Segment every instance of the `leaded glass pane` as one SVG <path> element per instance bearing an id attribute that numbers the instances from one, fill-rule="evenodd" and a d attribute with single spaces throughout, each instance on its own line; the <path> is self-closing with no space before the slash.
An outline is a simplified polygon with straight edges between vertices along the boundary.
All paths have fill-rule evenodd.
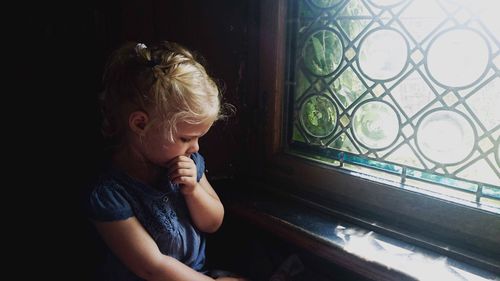
<path id="1" fill-rule="evenodd" d="M 500 11 L 499 1 L 432 0 L 291 0 L 288 24 L 288 62 L 287 83 L 291 105 L 287 125 L 289 152 L 324 163 L 399 186 L 415 188 L 424 192 L 475 203 L 477 207 L 500 212 L 500 18 L 494 11 Z"/>

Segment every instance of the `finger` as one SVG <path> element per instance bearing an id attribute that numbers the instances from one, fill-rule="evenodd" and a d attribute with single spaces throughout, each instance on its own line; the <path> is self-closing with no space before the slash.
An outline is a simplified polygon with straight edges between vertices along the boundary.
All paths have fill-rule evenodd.
<path id="1" fill-rule="evenodd" d="M 191 177 L 184 176 L 180 176 L 173 179 L 171 180 L 173 183 L 181 185 L 188 185 L 190 186 L 194 184 L 195 182 L 193 178 Z"/>
<path id="2" fill-rule="evenodd" d="M 194 165 L 194 161 L 191 159 L 187 157 L 183 156 L 178 156 L 174 158 L 167 163 L 167 167 L 168 169 L 172 169 L 176 167 L 181 168 L 186 167 L 189 165 Z"/>
<path id="3" fill-rule="evenodd" d="M 179 155 L 175 157 L 168 162 L 192 162 L 193 160 L 191 158 L 184 155 Z"/>
<path id="4" fill-rule="evenodd" d="M 166 168 L 169 174 L 174 172 L 178 170 L 191 170 L 195 169 L 195 165 L 190 163 L 182 162 L 177 162 Z"/>
<path id="5" fill-rule="evenodd" d="M 191 171 L 191 173 L 196 173 L 196 167 L 194 164 L 184 163 L 176 163 L 167 168 L 167 171 L 168 175 L 171 175 L 175 173 L 179 173 L 179 171 L 183 171 L 183 174 L 189 171 Z"/>
<path id="6" fill-rule="evenodd" d="M 193 177 L 196 175 L 196 171 L 193 169 L 175 169 L 170 172 L 169 173 L 168 175 L 171 179 L 174 178 L 181 176 L 186 176 Z"/>

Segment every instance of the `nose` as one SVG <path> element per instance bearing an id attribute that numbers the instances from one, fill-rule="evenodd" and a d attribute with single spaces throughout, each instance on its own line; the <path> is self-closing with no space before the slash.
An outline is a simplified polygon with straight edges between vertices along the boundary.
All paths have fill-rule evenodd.
<path id="1" fill-rule="evenodd" d="M 188 151 L 189 154 L 195 153 L 199 151 L 199 146 L 198 139 L 194 139 L 190 144 Z"/>

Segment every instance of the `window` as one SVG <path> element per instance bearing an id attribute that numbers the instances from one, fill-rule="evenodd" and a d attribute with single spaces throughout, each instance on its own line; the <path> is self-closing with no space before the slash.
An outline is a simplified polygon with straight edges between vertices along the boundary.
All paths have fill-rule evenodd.
<path id="1" fill-rule="evenodd" d="M 463 255 L 498 265 L 500 242 L 500 96 L 500 36 L 496 1 L 441 0 L 307 0 L 285 1 L 262 1 L 260 79 L 262 91 L 268 99 L 268 163 L 266 175 L 288 191 L 303 195 L 329 208 L 340 209 L 368 219 L 393 231 L 419 237 L 444 251 L 467 253 Z"/>
<path id="2" fill-rule="evenodd" d="M 290 42 L 286 51 L 293 54 L 289 62 L 289 92 L 293 111 L 289 118 L 290 134 L 288 138 L 291 150 L 336 166 L 390 181 L 443 197 L 463 199 L 457 202 L 475 202 L 477 207 L 500 213 L 500 163 L 499 159 L 500 117 L 500 99 L 496 97 L 500 89 L 500 57 L 498 53 L 500 38 L 492 19 L 482 15 L 499 7 L 480 7 L 480 3 L 471 3 L 472 8 L 455 1 L 311 1 L 295 2 L 289 25 Z M 489 0 L 490 6 L 499 5 Z"/>

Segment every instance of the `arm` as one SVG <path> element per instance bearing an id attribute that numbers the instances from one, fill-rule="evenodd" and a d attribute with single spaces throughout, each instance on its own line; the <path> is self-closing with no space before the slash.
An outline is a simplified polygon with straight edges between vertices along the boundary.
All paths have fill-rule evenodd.
<path id="1" fill-rule="evenodd" d="M 186 280 L 213 281 L 214 279 L 196 271 L 177 260 L 171 257 L 162 254 L 154 241 L 135 217 L 132 217 L 125 220 L 110 222 L 95 222 L 98 231 L 107 245 L 113 252 L 130 270 L 143 279 L 154 281 L 182 281 Z"/>
<path id="2" fill-rule="evenodd" d="M 217 195 L 206 178 L 204 173 L 199 182 L 192 192 L 183 192 L 186 201 L 193 221 L 198 228 L 202 231 L 211 233 L 216 231 L 222 223 L 224 215 L 224 208 Z"/>
<path id="3" fill-rule="evenodd" d="M 169 167 L 169 175 L 172 181 L 181 185 L 182 187 L 181 191 L 183 194 L 187 204 L 193 222 L 199 230 L 210 233 L 214 232 L 219 228 L 222 223 L 224 214 L 224 208 L 219 198 L 204 174 L 202 176 L 199 182 L 196 181 L 197 177 L 197 173 L 196 166 L 192 159 L 184 156 L 179 156 L 172 160 L 171 164 Z"/>

